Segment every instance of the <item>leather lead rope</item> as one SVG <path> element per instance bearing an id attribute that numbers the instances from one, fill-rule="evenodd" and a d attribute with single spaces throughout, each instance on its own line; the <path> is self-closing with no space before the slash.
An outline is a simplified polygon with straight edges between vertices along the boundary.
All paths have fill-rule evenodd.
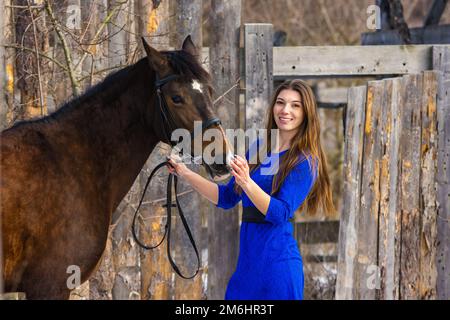
<path id="1" fill-rule="evenodd" d="M 143 193 L 133 217 L 132 228 L 132 232 L 134 239 L 138 245 L 144 249 L 149 250 L 155 249 L 161 245 L 166 237 L 167 235 L 167 253 L 169 261 L 172 267 L 179 276 L 185 279 L 192 279 L 198 274 L 200 267 L 200 261 L 198 249 L 180 205 L 177 194 L 177 178 L 174 174 L 169 174 L 167 184 L 167 193 L 166 204 L 165 204 L 167 216 L 163 238 L 161 240 L 157 245 L 151 246 L 144 243 L 138 238 L 136 230 L 136 220 L 146 192 L 151 180 L 156 173 L 160 169 L 170 163 L 165 161 L 156 166 L 151 173 L 145 185 Z M 195 251 L 197 262 L 197 268 L 194 274 L 190 276 L 185 276 L 180 270 L 171 256 L 170 243 L 172 211 L 172 207 L 178 207 L 178 213 L 188 236 L 191 244 Z M 172 180 L 174 184 L 176 204 L 172 204 Z"/>

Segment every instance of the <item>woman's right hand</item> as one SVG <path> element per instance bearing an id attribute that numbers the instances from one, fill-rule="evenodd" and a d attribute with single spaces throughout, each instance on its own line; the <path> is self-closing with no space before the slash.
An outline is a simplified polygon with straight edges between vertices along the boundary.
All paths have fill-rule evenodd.
<path id="1" fill-rule="evenodd" d="M 170 155 L 167 160 L 168 160 L 169 164 L 166 165 L 170 173 L 173 174 L 177 175 L 178 177 L 182 177 L 187 173 L 190 171 L 183 162 L 182 162 L 180 157 L 176 155 Z"/>

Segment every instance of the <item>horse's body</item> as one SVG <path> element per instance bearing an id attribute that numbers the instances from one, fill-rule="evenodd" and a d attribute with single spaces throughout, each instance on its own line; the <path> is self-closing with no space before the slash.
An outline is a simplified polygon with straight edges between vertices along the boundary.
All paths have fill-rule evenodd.
<path id="1" fill-rule="evenodd" d="M 66 299 L 70 293 L 66 283 L 69 276 L 67 267 L 74 265 L 81 269 L 81 282 L 87 280 L 99 263 L 105 247 L 112 214 L 131 187 L 154 147 L 161 139 L 151 120 L 156 115 L 155 92 L 151 82 L 156 78 L 146 57 L 134 65 L 116 73 L 81 97 L 69 103 L 54 114 L 39 120 L 21 123 L 1 133 L 1 161 L 0 184 L 4 268 L 3 273 L 6 291 L 24 291 L 29 299 L 39 298 Z"/>

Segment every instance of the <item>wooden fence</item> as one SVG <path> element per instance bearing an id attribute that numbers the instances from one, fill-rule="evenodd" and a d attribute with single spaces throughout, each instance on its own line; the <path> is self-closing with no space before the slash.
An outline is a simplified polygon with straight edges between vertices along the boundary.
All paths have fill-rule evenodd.
<path id="1" fill-rule="evenodd" d="M 73 24 L 73 34 L 89 38 L 83 51 L 76 47 L 77 43 L 69 42 L 65 47 L 54 33 L 42 33 L 42 47 L 36 48 L 35 38 L 29 35 L 24 40 L 25 48 L 14 42 L 13 34 L 20 39 L 26 29 L 15 30 L 10 24 L 18 14 L 26 15 L 29 10 L 36 13 L 37 7 L 29 8 L 26 1 L 21 1 L 22 7 L 13 9 L 13 1 L 7 0 L 0 16 L 1 28 L 0 39 L 5 45 L 0 47 L 0 74 L 4 93 L 0 98 L 0 124 L 3 128 L 18 119 L 51 111 L 72 93 L 76 86 L 86 87 L 98 81 L 107 73 L 134 61 L 140 53 L 138 44 L 141 35 L 150 36 L 153 46 L 163 49 L 180 45 L 170 38 L 166 21 L 169 16 L 167 1 L 160 1 L 158 7 L 153 7 L 155 0 L 127 1 L 102 0 L 87 2 L 80 7 L 77 0 L 58 5 L 60 10 L 65 10 L 65 6 L 80 11 L 83 18 L 79 25 Z M 448 91 L 450 68 L 448 47 L 418 46 L 286 47 L 274 48 L 272 44 L 273 25 L 269 24 L 249 24 L 244 26 L 244 48 L 239 51 L 237 47 L 239 40 L 240 1 L 236 0 L 229 6 L 213 5 L 214 28 L 225 32 L 216 35 L 215 43 L 233 42 L 233 47 L 202 48 L 203 60 L 206 66 L 219 64 L 223 66 L 221 73 L 212 72 L 219 96 L 233 86 L 240 74 L 245 94 L 245 105 L 240 125 L 245 128 L 257 127 L 262 128 L 269 98 L 273 90 L 273 81 L 289 78 L 337 77 L 362 76 L 376 77 L 417 73 L 434 68 L 443 72 L 437 102 L 438 136 L 449 136 L 450 124 Z M 149 171 L 164 156 L 164 151 L 154 153 L 134 185 L 114 215 L 106 252 L 99 272 L 93 277 L 80 294 L 81 298 L 120 299 L 222 298 L 225 290 L 225 285 L 236 264 L 238 237 L 238 218 L 231 219 L 222 212 L 198 200 L 190 202 L 188 197 L 179 199 L 190 208 L 185 211 L 196 233 L 196 241 L 201 244 L 202 260 L 201 276 L 192 282 L 176 279 L 167 261 L 164 248 L 156 252 L 146 253 L 138 250 L 130 234 L 130 218 Z M 449 156 L 444 151 L 450 149 L 450 141 L 438 138 L 437 157 L 438 165 L 437 180 L 437 204 L 440 217 L 437 221 L 437 236 L 440 241 L 436 253 L 440 267 L 437 276 L 438 292 L 449 292 L 449 276 L 450 255 L 448 247 L 450 234 L 448 224 L 450 205 L 448 200 L 450 175 Z M 239 121 L 236 91 L 230 90 L 216 110 L 227 128 L 235 127 Z M 160 203 L 151 201 L 161 198 L 157 187 L 154 192 L 148 195 L 147 220 L 154 235 L 145 239 L 155 242 L 162 233 Z M 20 64 L 15 64 L 16 54 L 31 64 L 26 66 L 28 74 L 42 76 L 44 87 L 40 88 L 34 82 L 25 87 L 18 81 Z M 350 90 L 351 104 L 362 106 L 364 95 L 361 88 Z M 175 250 L 175 255 L 184 265 L 193 266 L 194 257 L 179 256 L 186 249 L 179 245 Z M 365 186 L 364 205 L 374 204 L 370 183 Z M 180 1 L 176 5 L 185 6 L 185 12 L 198 7 L 199 1 Z M 186 25 L 178 21 L 175 25 L 197 35 L 199 25 Z M 363 151 L 361 145 L 348 139 L 347 152 Z M 346 196 L 359 201 L 351 186 L 358 187 L 357 181 L 347 187 Z M 73 53 L 73 61 L 64 60 L 64 47 Z M 299 224 L 296 228 L 300 241 L 304 230 Z M 67 21 L 71 14 L 68 10 L 60 20 Z M 375 93 L 382 89 L 372 82 Z M 127 22 L 118 27 L 115 19 Z M 372 151 L 374 156 L 381 153 L 379 148 Z M 32 25 L 29 17 L 23 24 Z M 199 220 L 196 202 L 201 209 Z M 216 17 L 233 17 L 225 21 Z M 44 105 L 35 102 L 44 100 Z M 230 106 L 235 106 L 229 114 Z"/>
<path id="2" fill-rule="evenodd" d="M 448 298 L 448 265 L 441 260 L 448 255 L 448 209 L 448 199 L 437 197 L 438 181 L 447 176 L 449 172 L 443 172 L 439 179 L 439 171 L 449 169 L 439 168 L 448 158 L 448 149 L 440 149 L 442 144 L 448 144 L 449 132 L 443 129 L 450 123 L 438 123 L 439 119 L 448 118 L 449 109 L 446 103 L 448 87 L 444 88 L 445 79 L 440 71 L 427 71 L 420 74 L 412 74 L 401 77 L 369 82 L 367 86 L 349 89 L 346 121 L 344 175 L 344 203 L 340 224 L 338 270 L 336 299 L 425 299 Z M 438 247 L 442 253 L 441 257 L 437 256 Z M 448 179 L 445 185 L 440 187 L 448 189 Z"/>

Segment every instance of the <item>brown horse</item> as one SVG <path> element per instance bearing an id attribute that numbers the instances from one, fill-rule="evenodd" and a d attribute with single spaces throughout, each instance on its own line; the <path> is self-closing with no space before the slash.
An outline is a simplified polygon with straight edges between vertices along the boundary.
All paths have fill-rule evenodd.
<path id="1" fill-rule="evenodd" d="M 69 276 L 67 266 L 76 265 L 81 269 L 81 282 L 87 280 L 97 267 L 104 251 L 113 212 L 130 189 L 153 149 L 159 141 L 170 143 L 167 139 L 168 127 L 163 119 L 157 96 L 157 81 L 172 75 L 177 75 L 161 87 L 162 96 L 178 128 L 194 129 L 194 121 L 205 121 L 213 116 L 209 75 L 198 62 L 195 48 L 189 36 L 184 42 L 181 50 L 158 52 L 143 41 L 147 56 L 136 63 L 113 74 L 81 96 L 69 102 L 54 113 L 43 118 L 19 123 L 1 133 L 1 169 L 0 183 L 3 253 L 3 270 L 4 288 L 6 292 L 17 291 L 25 292 L 28 299 L 68 299 L 70 292 L 66 284 Z M 225 175 L 229 172 L 227 162 L 230 151 L 222 129 L 219 124 L 214 124 L 222 133 L 222 145 L 224 164 L 212 164 L 207 168 L 212 177 Z"/>

